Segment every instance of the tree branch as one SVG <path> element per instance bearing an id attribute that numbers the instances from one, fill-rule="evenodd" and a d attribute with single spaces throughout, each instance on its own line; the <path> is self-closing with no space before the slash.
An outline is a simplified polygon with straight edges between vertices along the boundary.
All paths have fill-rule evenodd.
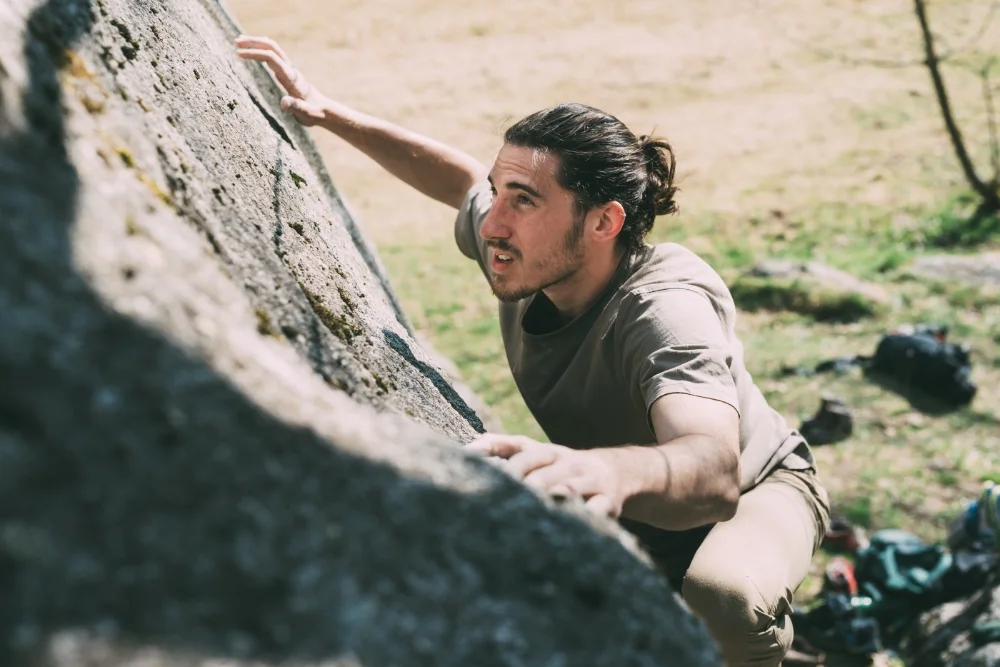
<path id="1" fill-rule="evenodd" d="M 914 0 L 915 11 L 919 22 L 924 43 L 925 59 L 946 128 L 954 150 L 966 179 L 972 189 L 985 201 L 991 202 L 997 199 L 995 188 L 988 187 L 979 177 L 966 149 L 961 133 L 955 121 L 943 79 L 940 72 L 939 60 L 935 50 L 934 39 L 929 26 L 924 0 Z"/>
<path id="2" fill-rule="evenodd" d="M 983 68 L 980 74 L 982 79 L 984 102 L 987 114 L 987 122 L 990 146 L 990 159 L 993 172 L 992 177 L 992 184 L 995 188 L 1000 182 L 1000 141 L 998 137 L 997 121 L 993 99 L 990 78 L 990 70 L 996 62 L 995 58 L 991 60 Z"/>

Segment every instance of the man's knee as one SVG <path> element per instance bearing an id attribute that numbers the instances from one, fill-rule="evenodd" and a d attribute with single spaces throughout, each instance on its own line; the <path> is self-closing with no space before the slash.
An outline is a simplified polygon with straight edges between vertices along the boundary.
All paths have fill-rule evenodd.
<path id="1" fill-rule="evenodd" d="M 792 641 L 793 632 L 788 608 L 780 594 L 769 600 L 748 574 L 735 574 L 731 569 L 712 571 L 701 568 L 689 569 L 682 585 L 682 595 L 691 608 L 706 624 L 710 632 L 719 645 L 728 665 L 732 667 L 763 666 L 774 667 L 780 664 Z"/>
<path id="2" fill-rule="evenodd" d="M 766 630 L 774 621 L 774 601 L 767 600 L 749 576 L 728 572 L 701 571 L 692 569 L 685 576 L 682 586 L 682 596 L 696 614 L 702 618 L 719 640 L 723 634 L 727 638 L 738 639 Z"/>

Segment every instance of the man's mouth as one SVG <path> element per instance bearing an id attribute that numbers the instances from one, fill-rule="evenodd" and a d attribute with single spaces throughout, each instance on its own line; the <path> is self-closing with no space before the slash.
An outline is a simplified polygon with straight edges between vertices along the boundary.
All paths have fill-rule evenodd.
<path id="1" fill-rule="evenodd" d="M 514 262 L 515 257 L 512 253 L 500 251 L 494 248 L 492 254 L 491 269 L 497 274 L 505 272 Z"/>

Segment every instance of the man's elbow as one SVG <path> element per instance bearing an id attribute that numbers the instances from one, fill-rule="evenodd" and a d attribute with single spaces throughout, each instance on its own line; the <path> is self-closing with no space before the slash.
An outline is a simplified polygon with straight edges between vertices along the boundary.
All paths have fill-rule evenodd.
<path id="1" fill-rule="evenodd" d="M 720 477 L 720 487 L 718 493 L 718 522 L 727 521 L 733 518 L 736 514 L 741 496 L 741 469 L 739 456 L 734 454 L 727 462 L 724 470 Z"/>

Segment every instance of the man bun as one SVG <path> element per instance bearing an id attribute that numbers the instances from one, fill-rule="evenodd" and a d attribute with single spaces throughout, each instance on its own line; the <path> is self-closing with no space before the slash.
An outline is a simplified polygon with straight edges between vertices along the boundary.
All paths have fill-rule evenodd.
<path id="1" fill-rule="evenodd" d="M 673 183 L 676 169 L 676 160 L 671 146 L 665 139 L 642 134 L 638 140 L 638 144 L 646 158 L 647 164 L 648 182 L 644 200 L 654 216 L 668 215 L 676 212 L 678 208 L 674 198 L 677 190 Z"/>

